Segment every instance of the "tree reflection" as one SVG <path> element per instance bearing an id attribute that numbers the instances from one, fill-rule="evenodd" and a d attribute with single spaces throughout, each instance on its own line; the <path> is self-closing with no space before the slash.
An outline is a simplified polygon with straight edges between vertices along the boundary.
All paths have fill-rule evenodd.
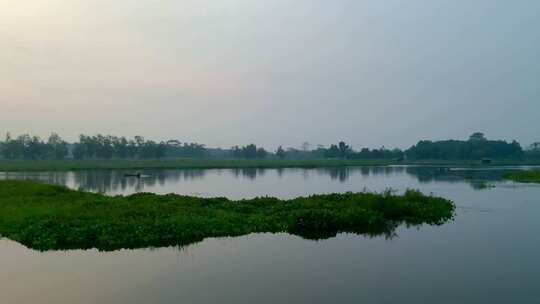
<path id="1" fill-rule="evenodd" d="M 450 183 L 466 183 L 476 190 L 490 189 L 492 183 L 502 181 L 505 173 L 509 172 L 508 169 L 480 168 L 469 168 L 463 169 L 446 167 L 424 166 L 365 166 L 363 167 L 335 167 L 308 169 L 292 168 L 266 169 L 256 168 L 207 170 L 203 169 L 159 170 L 144 170 L 135 172 L 122 170 L 98 170 L 67 172 L 8 172 L 0 173 L 0 179 L 17 179 L 30 180 L 53 184 L 66 185 L 72 188 L 95 192 L 108 193 L 130 193 L 147 191 L 152 192 L 156 186 L 165 186 L 169 184 L 177 184 L 185 181 L 204 180 L 208 174 L 220 176 L 224 174 L 234 179 L 246 179 L 254 182 L 257 178 L 262 178 L 271 171 L 271 176 L 276 176 L 280 179 L 288 175 L 292 176 L 299 175 L 306 180 L 313 178 L 313 173 L 323 177 L 327 176 L 331 181 L 344 183 L 350 180 L 355 175 L 364 178 L 398 176 L 406 175 L 414 178 L 421 183 L 443 182 Z M 141 173 L 140 177 L 127 177 L 135 173 Z"/>

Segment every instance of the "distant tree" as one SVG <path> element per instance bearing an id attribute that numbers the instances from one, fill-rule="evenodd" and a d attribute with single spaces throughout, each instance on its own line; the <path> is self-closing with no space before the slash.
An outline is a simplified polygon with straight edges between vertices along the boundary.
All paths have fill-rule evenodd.
<path id="1" fill-rule="evenodd" d="M 260 147 L 259 148 L 254 144 L 249 144 L 249 145 L 242 147 L 235 146 L 231 148 L 231 153 L 233 157 L 238 158 L 254 159 L 257 158 L 266 158 L 267 154 L 267 152 L 264 148 Z"/>
<path id="2" fill-rule="evenodd" d="M 50 155 L 49 158 L 53 158 L 58 160 L 63 159 L 68 155 L 68 143 L 61 138 L 58 134 L 54 133 L 52 133 L 49 137 L 47 144 Z"/>
<path id="3" fill-rule="evenodd" d="M 340 150 L 338 146 L 334 144 L 332 144 L 325 152 L 324 156 L 327 158 L 335 158 L 340 157 Z"/>
<path id="4" fill-rule="evenodd" d="M 241 149 L 243 150 L 242 152 L 244 157 L 250 159 L 256 158 L 258 154 L 257 153 L 257 146 L 254 144 L 250 144 Z"/>
<path id="5" fill-rule="evenodd" d="M 138 153 L 138 147 L 136 142 L 132 139 L 129 139 L 127 145 L 127 157 L 132 159 L 137 157 Z"/>
<path id="6" fill-rule="evenodd" d="M 93 137 L 80 134 L 79 139 L 78 145 L 80 145 L 80 146 L 77 153 L 82 153 L 82 157 L 78 159 L 91 159 L 96 157 L 97 148 L 97 143 Z"/>
<path id="7" fill-rule="evenodd" d="M 358 153 L 343 141 L 332 145 L 328 148 L 318 145 L 316 150 L 309 150 L 309 145 L 306 141 L 302 146 L 302 150 L 291 148 L 284 150 L 281 145 L 275 152 L 276 158 L 301 159 L 330 158 L 363 159 L 476 159 L 484 158 L 503 159 L 540 159 L 540 142 L 532 144 L 527 150 L 523 150 L 517 141 L 508 142 L 500 140 L 488 140 L 483 133 L 478 132 L 473 134 L 466 140 L 420 141 L 415 145 L 405 151 L 398 149 L 390 150 L 384 147 L 377 149 L 362 148 Z M 72 154 L 75 159 L 98 159 L 123 158 L 140 159 L 156 159 L 167 157 L 189 158 L 194 157 L 230 157 L 252 159 L 267 157 L 267 152 L 264 148 L 251 144 L 241 147 L 235 146 L 230 149 L 208 149 L 202 144 L 182 142 L 175 140 L 170 140 L 166 142 L 158 142 L 150 140 L 146 140 L 141 136 L 136 136 L 131 139 L 108 135 L 98 134 L 94 136 L 80 135 L 79 141 L 73 144 Z M 51 134 L 46 142 L 39 137 L 26 134 L 13 138 L 8 132 L 4 141 L 0 141 L 0 155 L 7 159 L 64 159 L 68 154 L 68 143 L 55 133 Z"/>
<path id="8" fill-rule="evenodd" d="M 406 153 L 407 157 L 413 159 L 478 159 L 482 158 L 505 159 L 521 159 L 525 155 L 521 145 L 514 140 L 510 143 L 500 140 L 486 140 L 483 135 L 474 135 L 467 141 L 454 140 L 436 141 L 421 141 L 407 150 Z"/>
<path id="9" fill-rule="evenodd" d="M 160 159 L 166 156 L 167 150 L 167 144 L 164 142 L 160 142 L 156 147 L 155 153 L 155 157 L 156 159 Z"/>
<path id="10" fill-rule="evenodd" d="M 338 143 L 339 155 L 341 158 L 346 158 L 352 151 L 352 150 L 344 141 L 342 141 Z"/>
<path id="11" fill-rule="evenodd" d="M 371 150 L 368 148 L 363 148 L 358 152 L 353 152 L 355 151 L 350 152 L 349 158 L 358 159 L 402 159 L 404 156 L 404 152 L 401 150 L 396 148 L 391 150 L 387 149 L 384 146 L 379 149 L 375 149 Z"/>
<path id="12" fill-rule="evenodd" d="M 31 138 L 29 135 L 25 144 L 25 158 L 28 159 L 38 160 L 47 159 L 49 155 L 50 147 L 38 136 L 32 136 Z"/>
<path id="13" fill-rule="evenodd" d="M 231 147 L 231 153 L 232 157 L 237 158 L 241 158 L 243 157 L 242 152 L 238 145 Z"/>
<path id="14" fill-rule="evenodd" d="M 285 149 L 286 157 L 289 159 L 306 159 L 311 154 L 308 152 L 304 152 L 304 151 L 297 148 L 292 147 L 288 147 Z"/>
<path id="15" fill-rule="evenodd" d="M 169 146 L 174 147 L 181 147 L 181 142 L 177 140 L 169 140 L 165 143 Z"/>
<path id="16" fill-rule="evenodd" d="M 469 136 L 469 141 L 483 141 L 487 140 L 484 134 L 485 133 L 477 132 L 476 132 Z"/>
<path id="17" fill-rule="evenodd" d="M 339 145 L 332 144 L 329 148 L 324 151 L 324 157 L 329 158 L 347 158 L 351 156 L 352 156 L 353 152 L 352 148 L 343 141 L 342 141 L 337 144 Z"/>
<path id="18" fill-rule="evenodd" d="M 75 143 L 73 149 L 73 158 L 80 160 L 84 159 L 86 154 L 84 145 L 80 143 Z"/>
<path id="19" fill-rule="evenodd" d="M 26 134 L 18 136 L 15 140 L 8 134 L 5 141 L 1 146 L 1 152 L 4 158 L 11 159 L 24 159 L 33 160 L 46 159 L 51 157 L 50 150 L 51 149 L 49 145 L 41 140 L 38 136 L 31 136 Z"/>
<path id="20" fill-rule="evenodd" d="M 112 136 L 112 148 L 114 157 L 120 158 L 123 159 L 128 158 L 128 140 L 124 137 L 120 137 Z"/>
<path id="21" fill-rule="evenodd" d="M 325 156 L 326 149 L 324 145 L 318 144 L 320 145 L 317 145 L 315 150 L 310 151 L 310 157 L 313 158 L 324 158 Z"/>
<path id="22" fill-rule="evenodd" d="M 540 142 L 536 142 L 531 145 L 527 151 L 525 151 L 525 157 L 528 159 L 532 159 L 536 160 L 540 159 Z"/>
<path id="23" fill-rule="evenodd" d="M 194 143 L 185 143 L 179 151 L 181 156 L 184 157 L 194 157 L 198 158 L 206 156 L 208 152 L 205 146 L 200 144 Z"/>
<path id="24" fill-rule="evenodd" d="M 262 159 L 266 158 L 268 153 L 267 152 L 264 148 L 260 147 L 258 148 L 257 149 L 256 154 L 256 158 Z"/>
<path id="25" fill-rule="evenodd" d="M 280 145 L 276 151 L 276 156 L 280 159 L 284 159 L 286 157 L 286 153 L 284 149 L 283 150 L 282 146 L 281 147 Z"/>
<path id="26" fill-rule="evenodd" d="M 19 159 L 23 158 L 24 154 L 24 143 L 18 140 L 16 140 L 12 139 L 11 134 L 7 132 L 6 137 L 6 138 L 2 145 L 2 151 L 1 151 L 4 158 L 9 159 Z"/>
<path id="27" fill-rule="evenodd" d="M 75 159 L 83 160 L 81 159 L 142 158 L 148 159 L 152 158 L 159 159 L 167 156 L 176 157 L 203 157 L 207 155 L 207 150 L 204 145 L 193 143 L 185 143 L 182 145 L 178 140 L 172 140 L 168 142 L 157 142 L 149 140 L 145 140 L 142 136 L 136 136 L 132 139 L 108 135 L 103 135 L 99 134 L 92 136 L 81 134 L 78 141 L 73 144 L 72 152 Z M 0 141 L 0 155 L 8 159 L 61 159 L 66 158 L 69 152 L 68 143 L 61 138 L 58 134 L 54 133 L 49 136 L 47 143 L 42 141 L 38 136 L 22 135 L 14 139 L 8 133 L 4 142 Z"/>

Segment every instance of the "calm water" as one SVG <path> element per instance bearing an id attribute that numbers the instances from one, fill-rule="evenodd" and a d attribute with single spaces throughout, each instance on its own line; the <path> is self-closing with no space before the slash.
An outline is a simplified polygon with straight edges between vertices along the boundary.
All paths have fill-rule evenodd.
<path id="1" fill-rule="evenodd" d="M 0 303 L 284 303 L 540 303 L 540 234 L 540 186 L 501 181 L 502 173 L 520 168 L 492 168 L 476 169 L 424 167 L 366 167 L 341 169 L 227 170 L 180 170 L 144 171 L 145 178 L 123 178 L 126 172 L 114 171 L 47 173 L 0 173 L 0 179 L 13 178 L 30 179 L 110 194 L 128 194 L 140 191 L 240 198 L 268 195 L 286 198 L 317 193 L 353 191 L 415 188 L 454 200 L 458 208 L 455 221 L 439 227 L 399 228 L 396 237 L 390 239 L 343 234 L 333 239 L 315 242 L 284 234 L 255 234 L 237 238 L 209 239 L 186 248 L 171 248 L 128 250 L 104 253 L 95 251 L 36 252 L 9 240 L 0 240 Z"/>

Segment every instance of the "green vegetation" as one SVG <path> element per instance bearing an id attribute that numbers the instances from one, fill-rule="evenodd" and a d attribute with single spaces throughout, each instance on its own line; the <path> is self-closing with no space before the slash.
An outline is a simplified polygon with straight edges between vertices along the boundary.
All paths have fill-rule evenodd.
<path id="1" fill-rule="evenodd" d="M 540 183 L 540 170 L 526 170 L 528 171 L 524 171 L 512 173 L 506 175 L 505 178 L 516 182 L 527 183 Z"/>
<path id="2" fill-rule="evenodd" d="M 160 142 L 158 143 L 150 140 L 146 140 L 140 136 L 136 136 L 132 139 L 128 139 L 124 137 L 108 136 L 99 135 L 93 136 L 80 135 L 78 143 L 70 144 L 54 133 L 49 138 L 47 142 L 37 136 L 23 135 L 14 138 L 8 133 L 5 140 L 0 143 L 0 154 L 3 158 L 13 160 L 60 160 L 65 159 L 69 156 L 76 159 L 110 159 L 114 158 L 131 159 L 157 159 L 165 157 L 168 153 L 172 156 L 180 157 L 185 156 L 192 157 L 203 156 L 206 151 L 202 145 L 184 143 L 183 146 L 178 141 Z"/>
<path id="3" fill-rule="evenodd" d="M 231 148 L 231 153 L 234 158 L 256 159 L 264 159 L 267 157 L 268 153 L 264 148 L 260 147 L 258 147 L 254 144 L 249 144 L 249 145 L 242 147 L 235 146 Z"/>
<path id="4" fill-rule="evenodd" d="M 209 237 L 237 236 L 252 233 L 273 232 L 286 232 L 311 239 L 329 238 L 341 232 L 375 235 L 382 234 L 392 234 L 397 226 L 402 223 L 413 225 L 427 224 L 440 225 L 453 217 L 455 207 L 452 202 L 442 198 L 426 196 L 415 190 L 409 190 L 403 195 L 395 195 L 388 191 L 382 194 L 370 193 L 354 193 L 317 195 L 287 200 L 265 197 L 236 201 L 232 201 L 225 198 L 203 198 L 175 195 L 157 195 L 145 193 L 128 196 L 109 197 L 104 195 L 71 190 L 64 187 L 19 181 L 0 181 L 0 234 L 36 250 L 53 250 L 97 248 L 101 250 L 185 245 L 197 242 Z"/>
<path id="5" fill-rule="evenodd" d="M 468 140 L 451 140 L 435 141 L 423 140 L 406 150 L 381 148 L 377 149 L 363 148 L 356 150 L 344 141 L 329 146 L 317 145 L 315 149 L 310 149 L 310 144 L 306 142 L 302 144 L 300 149 L 279 147 L 276 151 L 270 152 L 261 147 L 254 144 L 249 144 L 241 147 L 235 146 L 229 149 L 209 148 L 202 144 L 183 142 L 173 139 L 166 141 L 159 141 L 147 140 L 140 136 L 131 138 L 100 134 L 92 136 L 80 135 L 78 142 L 68 143 L 54 132 L 46 142 L 37 136 L 23 135 L 14 138 L 8 133 L 4 141 L 0 141 L 0 158 L 11 160 L 62 160 L 66 159 L 87 160 L 111 160 L 115 159 L 132 160 L 175 159 L 209 159 L 286 160 L 291 161 L 329 159 L 383 161 L 387 162 L 420 161 L 434 160 L 443 161 L 479 161 L 483 159 L 486 164 L 495 160 L 528 161 L 535 160 L 540 162 L 540 143 L 533 143 L 528 150 L 523 150 L 520 144 L 516 141 L 508 142 L 501 140 L 488 140 L 483 133 L 478 132 L 471 135 Z"/>
<path id="6" fill-rule="evenodd" d="M 316 168 L 366 166 L 407 165 L 438 166 L 482 166 L 483 164 L 479 161 L 456 161 L 434 160 L 408 161 L 403 162 L 381 159 L 361 160 L 339 159 L 288 160 L 271 159 L 261 160 L 242 160 L 212 159 L 181 159 L 159 160 L 130 160 L 115 159 L 111 160 L 43 160 L 33 161 L 11 160 L 0 160 L 0 171 L 18 172 L 25 171 L 69 171 L 92 170 L 134 170 L 157 169 L 229 169 L 268 168 Z M 531 161 L 501 160 L 488 164 L 492 166 L 523 165 L 539 165 L 540 161 Z"/>
<path id="7" fill-rule="evenodd" d="M 47 142 L 43 141 L 39 136 L 21 135 L 16 138 L 12 138 L 10 134 L 8 133 L 4 142 L 0 141 L 0 156 L 1 156 L 7 159 L 28 159 L 26 160 L 35 159 L 64 159 L 69 154 L 68 143 L 55 133 L 51 134 Z"/>
<path id="8" fill-rule="evenodd" d="M 454 160 L 468 160 L 491 159 L 503 159 L 520 160 L 524 158 L 525 153 L 519 143 L 514 140 L 510 143 L 500 140 L 490 140 L 486 139 L 483 133 L 473 133 L 467 141 L 459 140 L 429 141 L 421 141 L 406 151 L 407 159 L 431 159 Z"/>

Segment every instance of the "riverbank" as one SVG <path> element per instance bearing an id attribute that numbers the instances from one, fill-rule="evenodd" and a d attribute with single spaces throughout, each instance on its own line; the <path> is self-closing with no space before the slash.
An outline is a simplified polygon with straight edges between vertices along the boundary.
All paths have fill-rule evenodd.
<path id="1" fill-rule="evenodd" d="M 214 169 L 269 168 L 314 168 L 333 167 L 366 166 L 409 165 L 457 166 L 487 166 L 479 161 L 472 160 L 460 161 L 422 160 L 424 161 L 409 161 L 401 162 L 390 160 L 351 160 L 329 159 L 307 160 L 226 160 L 204 159 L 175 159 L 173 160 L 74 160 L 52 161 L 18 161 L 0 160 L 0 171 L 9 172 L 34 171 L 69 171 L 92 170 L 134 170 L 157 169 Z M 540 161 L 494 161 L 488 166 L 533 165 L 540 165 Z"/>
<path id="2" fill-rule="evenodd" d="M 393 162 L 382 160 L 363 160 L 359 161 L 355 160 L 225 160 L 203 159 L 176 159 L 172 160 L 75 160 L 53 161 L 0 161 L 0 171 L 8 171 L 12 172 L 21 171 L 68 171 L 91 170 L 134 170 L 157 169 L 204 169 L 269 168 L 305 168 L 328 167 L 360 166 L 381 165 L 389 165 Z"/>
<path id="3" fill-rule="evenodd" d="M 451 219 L 455 208 L 452 202 L 442 198 L 427 196 L 411 190 L 402 195 L 394 195 L 390 193 L 356 193 L 316 195 L 288 200 L 266 197 L 235 201 L 224 198 L 204 198 L 175 195 L 157 195 L 149 193 L 111 197 L 99 194 L 70 190 L 64 187 L 19 181 L 0 181 L 0 235 L 37 250 L 56 250 L 97 248 L 104 251 L 126 248 L 181 246 L 201 241 L 209 237 L 223 237 L 268 232 L 272 233 L 285 232 L 311 239 L 328 238 L 342 232 L 375 235 L 383 234 L 391 235 L 400 223 L 415 225 L 427 224 L 439 225 Z"/>

